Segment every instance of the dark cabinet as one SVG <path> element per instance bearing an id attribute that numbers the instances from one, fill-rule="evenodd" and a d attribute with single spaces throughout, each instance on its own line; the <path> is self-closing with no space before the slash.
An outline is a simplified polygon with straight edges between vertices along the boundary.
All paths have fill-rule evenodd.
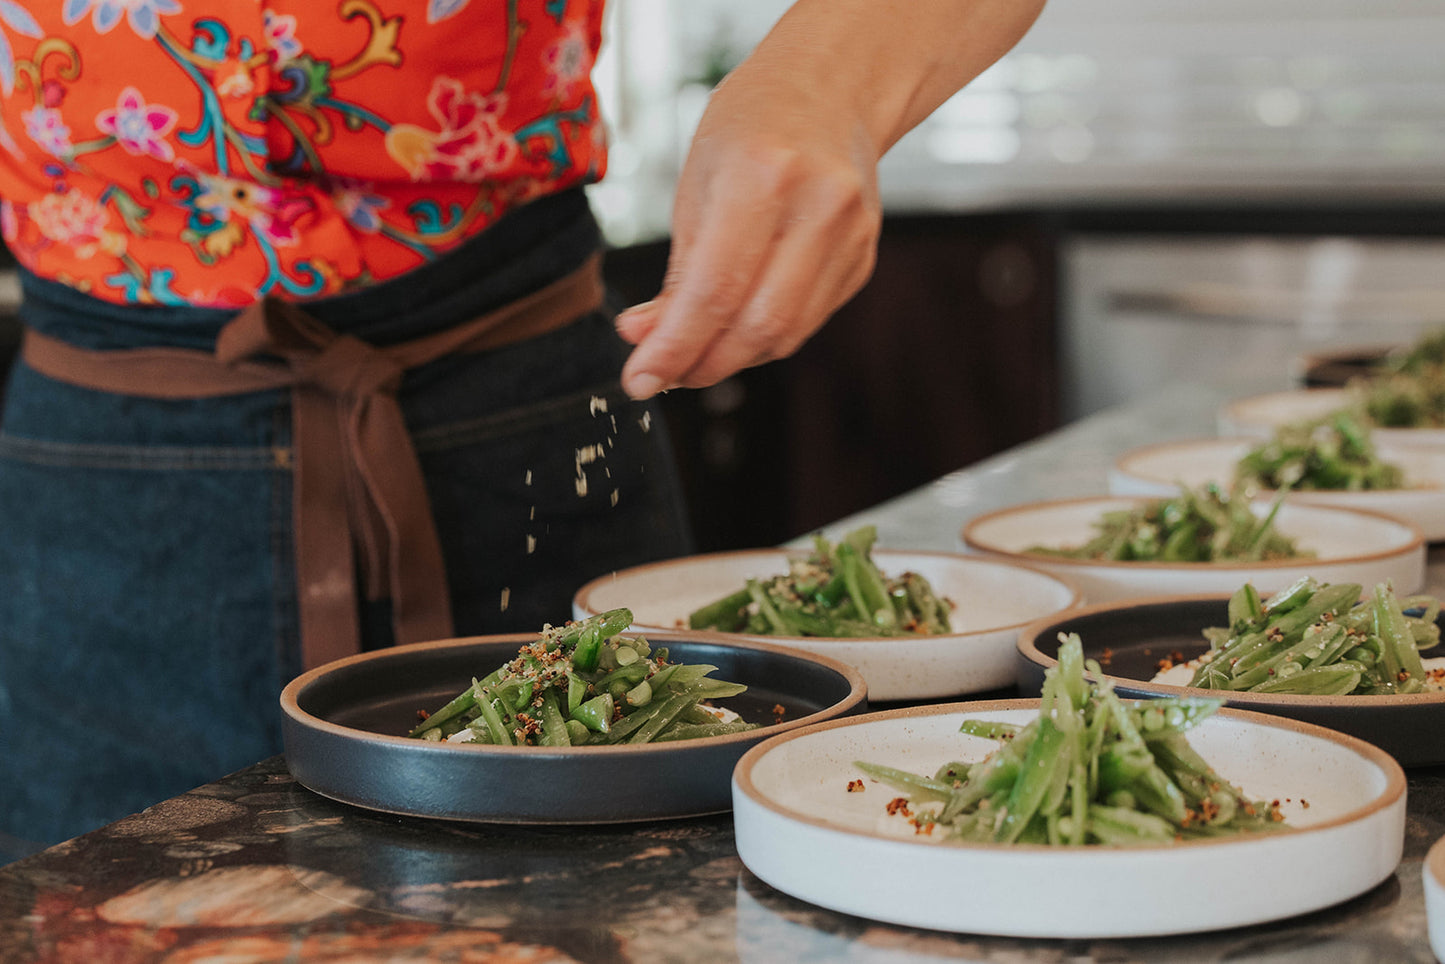
<path id="1" fill-rule="evenodd" d="M 983 216 L 896 216 L 885 220 L 876 269 L 869 283 L 793 357 L 746 371 L 709 390 L 671 392 L 662 399 L 688 494 L 700 550 L 712 550 L 774 544 L 809 531 L 1057 427 L 1059 400 L 1055 344 L 1056 244 L 1050 221 L 1044 216 L 998 214 Z M 610 251 L 606 270 L 613 289 L 629 303 L 655 295 L 666 267 L 666 243 Z"/>

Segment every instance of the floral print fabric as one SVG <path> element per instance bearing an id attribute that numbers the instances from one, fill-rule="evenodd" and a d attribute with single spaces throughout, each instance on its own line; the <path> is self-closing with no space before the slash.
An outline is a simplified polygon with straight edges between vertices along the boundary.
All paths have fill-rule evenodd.
<path id="1" fill-rule="evenodd" d="M 589 75 L 601 39 L 601 0 L 0 0 L 0 228 L 9 251 L 33 272 L 115 302 L 238 307 L 268 296 L 298 299 L 330 295 L 402 274 L 480 232 L 513 206 L 603 174 L 606 148 Z"/>

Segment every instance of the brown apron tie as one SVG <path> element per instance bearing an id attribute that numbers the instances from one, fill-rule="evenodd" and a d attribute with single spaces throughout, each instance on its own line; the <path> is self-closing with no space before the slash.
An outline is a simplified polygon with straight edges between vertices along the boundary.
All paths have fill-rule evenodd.
<path id="1" fill-rule="evenodd" d="M 360 567 L 368 599 L 391 598 L 396 641 L 404 643 L 451 636 L 453 629 L 444 565 L 420 467 L 396 395 L 405 371 L 452 353 L 485 351 L 554 330 L 600 307 L 603 296 L 599 257 L 593 256 L 580 269 L 540 290 L 472 321 L 398 345 L 374 346 L 349 335 L 339 335 L 293 303 L 268 299 L 244 309 L 221 330 L 214 353 L 180 348 L 152 348 L 105 351 L 83 349 L 27 329 L 24 334 L 23 359 L 45 376 L 95 390 L 159 399 L 206 398 L 280 388 L 291 389 L 294 457 L 293 511 L 302 654 L 307 669 L 359 651 L 356 570 Z"/>

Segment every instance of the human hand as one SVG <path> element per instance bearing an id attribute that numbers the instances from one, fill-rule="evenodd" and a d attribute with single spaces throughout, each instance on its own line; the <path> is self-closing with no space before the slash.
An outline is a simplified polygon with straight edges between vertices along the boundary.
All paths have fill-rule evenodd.
<path id="1" fill-rule="evenodd" d="M 661 292 L 653 301 L 627 309 L 617 318 L 618 333 L 635 347 L 622 372 L 622 386 L 634 398 L 646 398 L 664 389 L 713 385 L 741 369 L 791 355 L 866 282 L 873 269 L 882 217 L 875 172 L 880 153 L 862 123 L 774 58 L 754 55 L 716 88 L 694 138 L 675 195 L 671 256 Z"/>

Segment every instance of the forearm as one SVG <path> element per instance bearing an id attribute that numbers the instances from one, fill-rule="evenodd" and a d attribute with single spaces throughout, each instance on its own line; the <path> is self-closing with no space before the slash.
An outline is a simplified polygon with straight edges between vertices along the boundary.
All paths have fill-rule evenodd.
<path id="1" fill-rule="evenodd" d="M 861 124 L 878 157 L 946 100 L 1010 49 L 1027 31 L 1042 9 L 1044 0 L 797 0 L 748 58 L 747 70 L 787 77 L 790 84 L 813 95 L 804 99 L 814 105 L 822 98 L 843 117 Z"/>

